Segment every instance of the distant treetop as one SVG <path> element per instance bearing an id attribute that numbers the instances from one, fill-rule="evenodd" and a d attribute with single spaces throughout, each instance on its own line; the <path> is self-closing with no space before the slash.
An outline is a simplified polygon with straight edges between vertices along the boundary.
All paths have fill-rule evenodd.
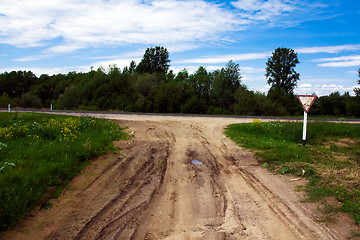
<path id="1" fill-rule="evenodd" d="M 167 74 L 168 71 L 170 66 L 169 54 L 166 48 L 158 46 L 157 46 L 153 48 L 147 48 L 143 57 L 143 58 L 135 70 L 139 73 L 151 73 L 149 74 L 158 73 L 162 73 Z"/>

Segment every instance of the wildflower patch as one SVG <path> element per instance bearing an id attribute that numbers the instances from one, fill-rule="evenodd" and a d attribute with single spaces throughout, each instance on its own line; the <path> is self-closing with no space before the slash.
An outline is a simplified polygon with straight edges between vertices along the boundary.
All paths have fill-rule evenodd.
<path id="1" fill-rule="evenodd" d="M 7 127 L 0 127 L 0 141 L 3 140 L 3 141 L 16 139 L 23 138 L 27 138 L 30 140 L 30 144 L 42 142 L 48 140 L 52 141 L 56 139 L 60 141 L 72 141 L 82 134 L 84 130 L 88 130 L 96 127 L 96 121 L 91 118 L 87 118 L 72 117 L 62 120 L 57 120 L 53 118 L 45 119 L 41 119 L 40 121 L 26 122 L 18 121 L 14 121 L 10 123 L 11 125 Z"/>
<path id="2" fill-rule="evenodd" d="M 88 117 L 76 117 L 29 113 L 0 113 L 0 228 L 0 232 L 16 224 L 37 204 L 43 199 L 58 196 L 67 183 L 87 164 L 88 159 L 110 150 L 112 141 L 121 139 L 127 136 L 118 125 L 111 121 L 102 119 L 96 119 Z"/>

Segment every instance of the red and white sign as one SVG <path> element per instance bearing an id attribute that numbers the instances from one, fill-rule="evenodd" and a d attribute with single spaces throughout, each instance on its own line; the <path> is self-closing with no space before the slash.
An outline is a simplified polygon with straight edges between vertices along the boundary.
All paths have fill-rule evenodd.
<path id="1" fill-rule="evenodd" d="M 316 95 L 296 95 L 303 108 L 306 113 L 308 112 L 314 102 L 317 97 Z"/>

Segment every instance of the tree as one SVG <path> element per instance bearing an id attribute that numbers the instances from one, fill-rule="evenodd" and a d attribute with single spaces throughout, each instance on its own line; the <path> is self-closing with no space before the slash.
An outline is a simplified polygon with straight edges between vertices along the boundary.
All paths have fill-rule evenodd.
<path id="1" fill-rule="evenodd" d="M 354 91 L 357 97 L 360 97 L 360 88 L 356 87 L 355 89 L 354 87 Z M 359 67 L 358 74 L 359 79 L 360 77 L 360 69 Z M 360 79 L 356 82 L 358 82 L 359 85 L 360 83 Z"/>
<path id="2" fill-rule="evenodd" d="M 136 68 L 136 63 L 133 59 L 133 61 L 131 61 L 129 68 L 129 72 L 131 73 L 135 72 Z"/>
<path id="3" fill-rule="evenodd" d="M 190 76 L 188 82 L 193 89 L 194 89 L 196 94 L 201 102 L 205 104 L 208 104 L 210 91 L 212 83 L 212 81 L 210 75 L 204 67 L 200 66 L 196 72 Z"/>
<path id="4" fill-rule="evenodd" d="M 213 76 L 214 80 L 213 81 L 213 85 L 211 91 L 211 96 L 213 101 L 213 105 L 219 107 L 230 110 L 231 106 L 234 102 L 234 94 L 236 90 L 240 87 L 241 81 L 241 76 L 240 71 L 239 64 L 235 64 L 233 61 L 229 61 L 226 66 L 219 71 L 219 70 L 214 71 Z"/>
<path id="5" fill-rule="evenodd" d="M 7 72 L 6 72 L 0 75 L 0 88 L 1 93 L 5 92 L 12 98 L 21 97 L 23 93 L 24 93 L 28 92 L 33 85 L 37 83 L 37 77 L 30 71 L 13 71 L 9 73 Z"/>
<path id="6" fill-rule="evenodd" d="M 278 48 L 272 53 L 272 57 L 269 58 L 266 64 L 266 73 L 267 83 L 271 86 L 268 92 L 268 98 L 276 103 L 280 107 L 284 107 L 286 112 L 285 114 L 294 114 L 299 110 L 296 98 L 293 93 L 293 89 L 297 86 L 297 82 L 300 75 L 294 69 L 299 62 L 297 55 L 292 49 L 284 48 Z"/>
<path id="7" fill-rule="evenodd" d="M 169 54 L 166 48 L 158 46 L 154 47 L 156 48 L 147 48 L 143 57 L 143 58 L 135 70 L 139 73 L 147 73 L 151 74 L 156 73 L 162 73 L 166 74 L 168 72 L 170 65 Z"/>
<path id="8" fill-rule="evenodd" d="M 175 81 L 185 82 L 188 81 L 189 75 L 188 71 L 185 69 L 184 69 L 179 72 L 178 73 L 175 78 Z"/>
<path id="9" fill-rule="evenodd" d="M 267 83 L 270 85 L 272 90 L 277 89 L 274 91 L 281 91 L 284 95 L 293 94 L 293 89 L 297 86 L 297 82 L 299 79 L 300 74 L 294 70 L 295 67 L 299 62 L 297 55 L 292 49 L 278 47 L 272 54 L 272 57 L 269 58 L 266 64 L 267 65 L 266 69 L 266 73 L 265 75 L 267 79 Z"/>
<path id="10" fill-rule="evenodd" d="M 10 104 L 12 100 L 11 99 L 7 93 L 5 92 L 3 92 L 1 96 L 0 94 L 0 108 L 7 108 L 8 106 L 8 104 Z"/>
<path id="11" fill-rule="evenodd" d="M 133 60 L 132 60 L 129 67 L 125 66 L 123 69 L 123 73 L 132 73 L 136 71 L 136 62 Z"/>

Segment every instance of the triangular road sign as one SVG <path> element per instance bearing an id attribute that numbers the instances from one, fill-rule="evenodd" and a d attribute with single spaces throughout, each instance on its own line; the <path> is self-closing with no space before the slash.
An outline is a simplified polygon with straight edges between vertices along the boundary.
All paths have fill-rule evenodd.
<path id="1" fill-rule="evenodd" d="M 303 108 L 306 113 L 308 112 L 314 102 L 317 97 L 316 95 L 296 95 Z"/>

